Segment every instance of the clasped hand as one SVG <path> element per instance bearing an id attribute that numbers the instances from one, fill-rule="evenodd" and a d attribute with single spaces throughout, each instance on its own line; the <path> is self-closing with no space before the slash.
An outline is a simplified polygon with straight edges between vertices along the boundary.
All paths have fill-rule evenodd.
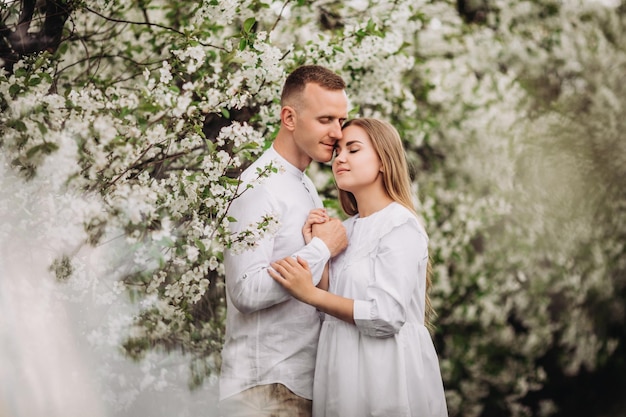
<path id="1" fill-rule="evenodd" d="M 332 258 L 341 252 L 348 246 L 348 241 L 345 227 L 339 219 L 329 217 L 325 209 L 321 208 L 317 208 L 310 211 L 302 230 L 305 241 L 307 244 L 311 241 L 313 237 L 318 237 L 323 241 L 329 250 Z"/>
<path id="2" fill-rule="evenodd" d="M 299 258 L 289 257 L 273 262 L 268 270 L 271 277 L 288 291 L 293 296 L 299 300 L 305 302 L 314 294 L 317 288 L 313 285 L 312 274 L 306 260 Z M 302 230 L 305 242 L 308 244 L 314 237 L 320 238 L 328 248 L 332 257 L 336 255 L 345 249 L 348 243 L 345 228 L 339 219 L 329 217 L 325 209 L 321 208 L 311 210 L 309 214 Z M 325 288 L 327 288 L 327 282 Z"/>

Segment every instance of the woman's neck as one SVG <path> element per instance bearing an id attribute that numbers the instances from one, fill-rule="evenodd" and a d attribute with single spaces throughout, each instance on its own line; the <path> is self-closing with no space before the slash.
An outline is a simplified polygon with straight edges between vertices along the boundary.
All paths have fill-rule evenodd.
<path id="1" fill-rule="evenodd" d="M 358 207 L 359 217 L 363 218 L 381 210 L 394 201 L 383 188 L 375 190 L 365 190 L 358 194 L 354 194 Z"/>

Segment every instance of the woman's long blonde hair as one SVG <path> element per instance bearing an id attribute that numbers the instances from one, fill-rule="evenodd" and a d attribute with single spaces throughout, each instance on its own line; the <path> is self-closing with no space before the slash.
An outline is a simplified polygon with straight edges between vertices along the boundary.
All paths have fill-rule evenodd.
<path id="1" fill-rule="evenodd" d="M 397 130 L 389 122 L 371 118 L 358 118 L 347 121 L 343 126 L 343 129 L 351 125 L 360 127 L 367 133 L 381 161 L 384 188 L 393 200 L 409 209 L 418 217 L 413 202 L 411 191 L 411 183 L 407 160 L 400 136 Z M 432 267 L 429 255 L 427 267 L 426 280 L 425 309 L 425 325 L 432 330 L 431 320 L 436 316 L 430 300 L 429 293 L 432 283 Z M 354 215 L 358 213 L 358 207 L 354 195 L 350 192 L 339 189 L 339 200 L 342 208 L 347 215 Z"/>

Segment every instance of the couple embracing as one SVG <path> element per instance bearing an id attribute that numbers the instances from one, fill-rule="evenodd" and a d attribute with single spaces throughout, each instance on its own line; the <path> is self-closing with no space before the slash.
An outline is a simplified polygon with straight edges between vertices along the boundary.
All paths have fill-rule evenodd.
<path id="1" fill-rule="evenodd" d="M 228 214 L 238 220 L 230 225 L 235 233 L 271 214 L 279 221 L 278 231 L 261 239 L 253 249 L 237 253 L 225 250 L 227 306 L 226 334 L 220 379 L 220 410 L 222 417 L 247 416 L 287 417 L 308 416 L 364 417 L 368 416 L 445 417 L 447 410 L 437 355 L 426 322 L 430 306 L 428 299 L 429 274 L 428 237 L 413 208 L 407 162 L 398 131 L 385 121 L 364 118 L 347 120 L 348 104 L 343 78 L 322 66 L 310 65 L 299 67 L 287 77 L 281 97 L 281 126 L 272 146 L 241 175 L 244 185 L 255 180 L 257 170 L 271 164 L 279 170 L 245 192 L 233 202 Z M 342 208 L 349 217 L 344 223 L 327 215 L 313 183 L 304 172 L 312 161 L 331 162 Z"/>

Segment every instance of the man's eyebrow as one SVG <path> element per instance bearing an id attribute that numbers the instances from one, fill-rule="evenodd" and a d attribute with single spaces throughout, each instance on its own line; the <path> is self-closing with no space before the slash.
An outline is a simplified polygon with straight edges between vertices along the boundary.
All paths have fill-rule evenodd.
<path id="1" fill-rule="evenodd" d="M 321 113 L 321 114 L 318 115 L 319 118 L 323 118 L 321 117 L 327 118 L 341 120 L 347 120 L 347 117 L 343 115 Z"/>

